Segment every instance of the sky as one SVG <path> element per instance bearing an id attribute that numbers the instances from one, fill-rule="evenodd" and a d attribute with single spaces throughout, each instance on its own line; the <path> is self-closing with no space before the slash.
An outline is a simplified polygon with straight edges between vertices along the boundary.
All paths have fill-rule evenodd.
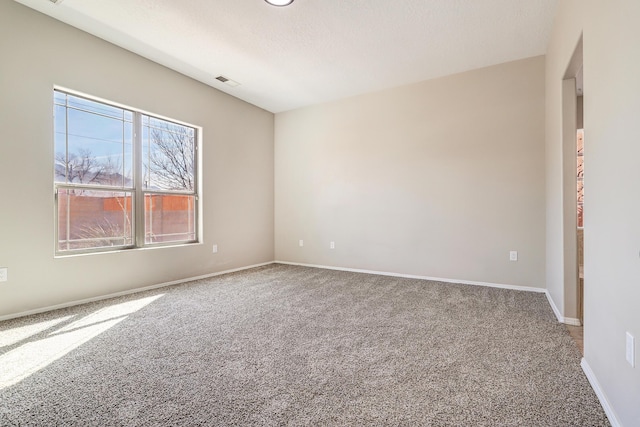
<path id="1" fill-rule="evenodd" d="M 98 162 L 110 162 L 118 167 L 117 173 L 125 177 L 125 182 L 131 182 L 133 177 L 133 143 L 134 113 L 131 111 L 67 94 L 59 91 L 54 91 L 54 121 L 55 149 L 56 157 L 64 157 L 68 146 L 69 157 L 86 153 Z M 153 144 L 149 144 L 149 126 L 157 126 L 170 130 L 187 130 L 191 136 L 195 136 L 195 130 L 183 126 L 145 115 L 143 115 L 142 139 L 143 143 L 143 158 L 146 159 L 154 148 Z M 156 187 L 159 183 L 153 183 L 153 174 L 149 177 L 146 173 L 149 162 L 145 161 L 145 182 L 149 182 L 149 187 Z M 64 177 L 56 176 L 56 180 L 64 182 Z M 166 131 L 162 135 L 169 135 Z M 159 151 L 155 150 L 156 156 Z"/>

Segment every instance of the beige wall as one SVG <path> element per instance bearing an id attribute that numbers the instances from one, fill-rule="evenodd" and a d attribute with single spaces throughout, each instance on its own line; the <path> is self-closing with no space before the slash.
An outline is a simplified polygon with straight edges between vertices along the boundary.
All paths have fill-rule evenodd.
<path id="1" fill-rule="evenodd" d="M 536 57 L 380 92 L 278 114 L 275 128 L 276 260 L 363 269 L 453 279 L 544 288 L 544 57 Z M 519 250 L 518 262 L 509 262 L 509 250 Z M 330 241 L 335 241 L 335 250 L 329 249 Z M 299 238 L 304 240 L 304 247 L 298 247 Z"/>
<path id="2" fill-rule="evenodd" d="M 640 425 L 640 369 L 626 365 L 624 335 L 628 330 L 640 341 L 640 220 L 640 200 L 637 196 L 638 166 L 637 122 L 640 115 L 640 26 L 640 3 L 635 0 L 561 0 L 546 60 L 534 58 L 280 114 L 275 118 L 275 219 L 274 214 L 274 120 L 273 115 L 7 0 L 0 3 L 0 177 L 4 189 L 0 205 L 0 266 L 9 268 L 9 282 L 0 283 L 0 316 L 164 282 L 274 260 L 274 218 L 276 258 L 281 260 L 476 281 L 540 287 L 546 286 L 564 316 L 573 309 L 565 299 L 565 192 L 563 188 L 562 111 L 562 80 L 579 37 L 584 31 L 586 176 L 585 227 L 585 360 L 593 371 L 614 414 L 623 426 Z M 204 127 L 203 166 L 204 244 L 185 247 L 141 250 L 55 259 L 53 238 L 52 85 L 59 85 Z M 508 262 L 508 250 L 519 250 L 520 261 Z M 215 242 L 221 250 L 216 256 L 210 252 Z"/>
<path id="3" fill-rule="evenodd" d="M 625 332 L 631 332 L 636 338 L 636 354 L 640 349 L 640 311 L 637 306 L 640 299 L 640 198 L 638 194 L 640 148 L 637 125 L 640 112 L 640 54 L 637 42 L 640 38 L 640 2 L 633 0 L 598 1 L 562 0 L 559 6 L 553 33 L 547 55 L 546 75 L 547 229 L 547 286 L 557 305 L 566 311 L 562 298 L 564 292 L 562 255 L 565 248 L 562 242 L 563 215 L 571 214 L 562 210 L 562 80 L 576 45 L 583 33 L 584 71 L 585 188 L 585 224 L 584 231 L 585 291 L 584 324 L 585 361 L 593 372 L 616 419 L 624 426 L 640 426 L 640 357 L 636 356 L 636 367 L 632 368 L 625 360 Z"/>
<path id="4" fill-rule="evenodd" d="M 0 176 L 2 195 L 0 203 L 0 266 L 9 268 L 9 281 L 0 285 L 0 316 L 170 281 L 269 261 L 273 261 L 273 114 L 236 99 L 11 1 L 1 1 L 0 6 Z M 203 175 L 202 190 L 204 244 L 184 247 L 150 249 L 54 259 L 52 91 L 54 85 L 58 85 L 203 127 L 202 162 Z M 214 243 L 219 244 L 219 253 L 214 255 L 211 248 Z"/>

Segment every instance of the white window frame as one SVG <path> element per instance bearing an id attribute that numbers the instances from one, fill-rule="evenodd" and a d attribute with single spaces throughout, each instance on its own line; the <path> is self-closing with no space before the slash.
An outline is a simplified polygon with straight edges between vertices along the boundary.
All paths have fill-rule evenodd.
<path id="1" fill-rule="evenodd" d="M 201 225 L 200 221 L 201 213 L 200 182 L 199 176 L 201 159 L 199 154 L 202 136 L 202 128 L 198 126 L 113 102 L 55 85 L 52 92 L 52 106 L 56 107 L 55 93 L 58 92 L 131 112 L 133 116 L 133 151 L 132 156 L 133 182 L 131 186 L 116 186 L 89 184 L 81 184 L 56 181 L 54 172 L 53 182 L 54 186 L 54 240 L 56 256 L 65 256 L 90 253 L 101 253 L 133 249 L 189 245 L 199 243 L 201 239 Z M 132 243 L 128 244 L 77 249 L 59 249 L 59 191 L 66 189 L 79 190 L 100 190 L 124 193 L 131 193 L 131 235 Z M 194 133 L 193 172 L 193 191 L 144 189 L 143 144 L 143 134 L 142 129 L 144 116 L 193 129 Z M 186 195 L 194 198 L 193 225 L 194 223 L 193 239 L 177 240 L 172 241 L 147 243 L 145 229 L 145 195 Z M 68 151 L 68 128 L 66 134 Z M 55 146 L 54 148 L 54 164 L 55 162 Z M 55 131 L 55 116 L 54 118 L 54 133 Z M 68 111 L 68 104 L 64 111 Z M 55 145 L 55 137 L 53 143 Z"/>

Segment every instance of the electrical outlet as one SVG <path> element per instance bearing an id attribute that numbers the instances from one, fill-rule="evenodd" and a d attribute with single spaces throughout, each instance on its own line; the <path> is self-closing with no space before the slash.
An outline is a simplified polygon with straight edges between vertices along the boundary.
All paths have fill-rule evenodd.
<path id="1" fill-rule="evenodd" d="M 299 242 L 299 247 L 303 247 L 304 245 L 304 243 L 302 239 L 300 239 Z"/>
<path id="2" fill-rule="evenodd" d="M 331 241 L 333 242 L 330 242 L 330 249 L 335 249 L 335 242 Z"/>
<path id="3" fill-rule="evenodd" d="M 6 282 L 8 279 L 8 268 L 0 268 L 0 282 Z"/>
<path id="4" fill-rule="evenodd" d="M 632 366 L 630 367 L 635 367 L 635 348 L 634 337 L 628 332 L 626 332 L 626 358 L 627 362 Z"/>
<path id="5" fill-rule="evenodd" d="M 516 251 L 510 251 L 509 256 L 510 261 L 517 261 L 518 259 L 518 252 Z"/>
<path id="6" fill-rule="evenodd" d="M 212 248 L 212 252 L 215 253 L 219 252 L 218 251 L 218 245 L 216 244 L 214 244 Z"/>

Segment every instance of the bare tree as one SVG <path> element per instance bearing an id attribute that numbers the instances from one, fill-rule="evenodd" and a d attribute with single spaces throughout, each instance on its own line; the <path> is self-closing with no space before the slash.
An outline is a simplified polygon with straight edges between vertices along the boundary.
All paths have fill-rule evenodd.
<path id="1" fill-rule="evenodd" d="M 195 186 L 194 169 L 194 156 L 195 139 L 192 129 L 185 127 L 164 122 L 150 129 L 150 136 L 149 157 L 145 165 L 147 169 L 145 180 L 150 180 L 147 185 L 165 190 L 180 190 L 193 191 Z M 85 184 L 120 185 L 127 179 L 123 176 L 122 163 L 110 156 L 100 159 L 89 150 L 84 148 L 74 152 L 69 152 L 68 156 L 60 152 L 56 154 L 56 173 L 58 180 L 65 181 L 69 183 Z"/>
<path id="2" fill-rule="evenodd" d="M 150 136 L 151 140 L 149 172 L 153 183 L 163 189 L 174 190 L 187 190 L 192 191 L 194 187 L 194 136 L 187 127 L 177 126 L 169 127 L 169 124 L 164 124 L 164 129 L 151 128 Z"/>
<path id="3" fill-rule="evenodd" d="M 80 184 L 122 185 L 125 178 L 122 174 L 122 169 L 121 162 L 109 156 L 101 160 L 97 157 L 88 149 L 79 149 L 78 153 L 70 152 L 67 159 L 64 153 L 58 152 L 55 157 L 56 163 L 56 175 L 58 179 L 69 183 Z"/>
<path id="4" fill-rule="evenodd" d="M 66 177 L 66 181 L 70 183 L 93 184 L 101 184 L 105 173 L 105 165 L 98 161 L 91 151 L 86 149 L 80 149 L 78 153 L 70 152 L 67 157 L 62 153 L 56 153 L 56 162 L 60 168 L 56 171 L 59 176 Z"/>

